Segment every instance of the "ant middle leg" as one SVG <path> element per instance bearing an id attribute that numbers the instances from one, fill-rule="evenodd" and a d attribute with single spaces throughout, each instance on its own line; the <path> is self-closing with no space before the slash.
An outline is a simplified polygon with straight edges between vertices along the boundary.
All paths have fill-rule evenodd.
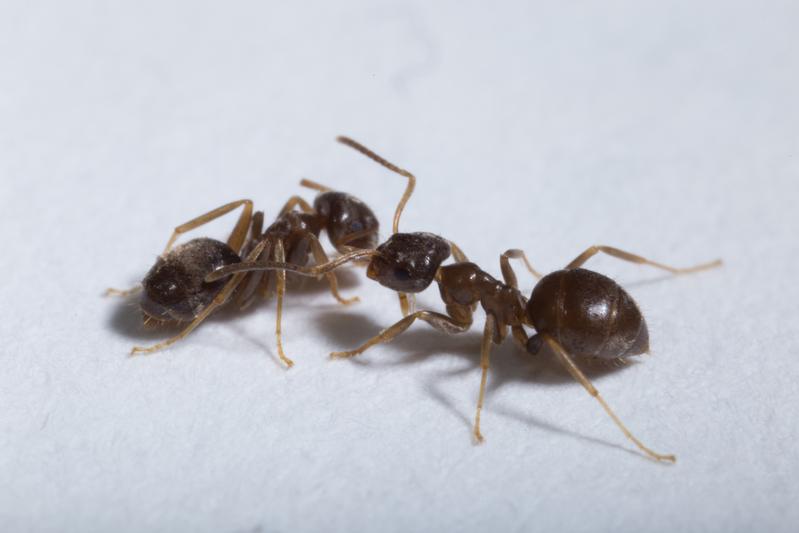
<path id="1" fill-rule="evenodd" d="M 600 252 L 622 260 L 638 264 L 644 264 L 667 271 L 674 274 L 684 274 L 693 273 L 720 266 L 722 262 L 720 259 L 687 268 L 678 268 L 658 263 L 642 257 L 613 247 L 601 245 L 596 245 L 590 247 L 578 256 L 564 268 L 568 270 L 576 269 L 582 265 L 589 259 Z"/>
<path id="2" fill-rule="evenodd" d="M 451 317 L 440 313 L 428 311 L 418 311 L 403 318 L 391 326 L 385 329 L 355 350 L 338 352 L 331 352 L 330 358 L 346 358 L 353 357 L 362 353 L 371 347 L 377 344 L 389 342 L 407 329 L 415 320 L 419 319 L 426 322 L 434 328 L 445 333 L 452 334 L 462 333 L 468 330 L 472 322 L 462 323 L 457 321 Z"/>
<path id="3" fill-rule="evenodd" d="M 495 326 L 495 320 L 492 314 L 487 314 L 481 346 L 481 381 L 473 431 L 473 435 L 478 443 L 482 443 L 484 439 L 480 431 L 480 424 L 481 414 L 484 402 L 485 392 L 489 367 L 490 353 L 492 345 Z"/>
<path id="4" fill-rule="evenodd" d="M 348 299 L 343 298 L 338 291 L 338 283 L 337 278 L 334 272 L 326 272 L 325 276 L 329 284 L 331 293 L 336 300 L 343 305 L 348 305 L 360 301 L 359 297 L 355 296 Z M 312 252 L 314 255 L 317 264 L 324 264 L 329 262 L 329 259 L 322 246 L 318 238 L 309 232 L 308 237 Z"/>

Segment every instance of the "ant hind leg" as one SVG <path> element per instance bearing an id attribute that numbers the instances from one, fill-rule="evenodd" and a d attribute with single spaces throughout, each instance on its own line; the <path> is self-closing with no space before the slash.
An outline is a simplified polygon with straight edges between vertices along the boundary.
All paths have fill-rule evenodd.
<path id="1" fill-rule="evenodd" d="M 617 426 L 624 434 L 631 441 L 642 451 L 649 457 L 658 461 L 664 461 L 673 463 L 677 460 L 674 455 L 664 455 L 656 453 L 647 447 L 631 433 L 612 410 L 589 380 L 582 372 L 565 350 L 557 341 L 548 335 L 544 334 L 539 334 L 556 355 L 561 363 L 576 381 L 580 383 L 586 390 L 589 394 L 595 398 Z"/>
<path id="2" fill-rule="evenodd" d="M 564 268 L 568 270 L 576 269 L 582 265 L 589 259 L 600 252 L 622 260 L 638 264 L 644 264 L 667 271 L 673 274 L 687 274 L 701 271 L 720 266 L 722 262 L 720 259 L 687 268 L 679 268 L 673 267 L 652 261 L 642 257 L 613 247 L 601 245 L 596 245 L 588 248 Z"/>

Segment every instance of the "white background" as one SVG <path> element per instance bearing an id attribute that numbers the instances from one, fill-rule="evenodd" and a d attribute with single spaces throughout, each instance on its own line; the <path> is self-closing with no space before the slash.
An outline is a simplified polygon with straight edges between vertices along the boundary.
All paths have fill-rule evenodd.
<path id="1" fill-rule="evenodd" d="M 0 337 L 0 528 L 5 531 L 552 531 L 789 531 L 799 520 L 797 389 L 797 201 L 799 197 L 799 10 L 794 2 L 626 2 L 296 2 L 4 2 L 0 8 Z M 163 354 L 128 359 L 131 345 L 154 343 L 167 333 L 144 330 L 134 303 L 101 298 L 104 287 L 132 285 L 147 271 L 175 225 L 227 201 L 248 196 L 271 217 L 292 193 L 303 175 L 356 194 L 376 209 L 386 235 L 403 180 L 332 141 L 345 132 L 417 174 L 420 182 L 402 221 L 403 230 L 431 230 L 460 243 L 472 259 L 497 276 L 499 253 L 522 246 L 541 270 L 559 269 L 590 244 L 611 244 L 677 266 L 723 257 L 723 269 L 678 279 L 602 256 L 588 265 L 622 282 L 639 303 L 648 319 L 654 355 L 621 371 L 592 371 L 595 384 L 637 435 L 658 451 L 678 454 L 676 466 L 656 464 L 638 455 L 591 398 L 552 362 L 531 360 L 509 342 L 495 350 L 481 447 L 469 436 L 479 381 L 480 312 L 472 332 L 453 338 L 417 324 L 395 343 L 375 348 L 354 362 L 327 360 L 328 351 L 353 347 L 400 317 L 395 296 L 354 270 L 342 276 L 344 293 L 361 295 L 361 304 L 341 309 L 320 284 L 290 294 L 285 317 L 286 351 L 298 364 L 287 372 L 275 360 L 273 300 L 244 315 L 224 313 Z M 224 238 L 231 217 L 198 233 Z M 420 306 L 442 309 L 433 287 L 419 298 Z M 519 272 L 526 294 L 534 281 Z"/>

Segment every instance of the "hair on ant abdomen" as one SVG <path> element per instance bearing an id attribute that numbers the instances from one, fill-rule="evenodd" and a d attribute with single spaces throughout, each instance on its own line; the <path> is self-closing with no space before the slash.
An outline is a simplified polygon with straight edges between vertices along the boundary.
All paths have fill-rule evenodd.
<path id="1" fill-rule="evenodd" d="M 609 246 L 591 246 L 561 270 L 542 276 L 532 266 L 523 251 L 514 248 L 500 255 L 501 282 L 467 259 L 459 249 L 455 264 L 441 264 L 455 250 L 451 242 L 430 233 L 399 233 L 397 228 L 402 207 L 411 193 L 407 190 L 395 215 L 393 236 L 374 250 L 361 250 L 313 267 L 304 267 L 285 263 L 248 261 L 223 267 L 209 276 L 208 280 L 215 280 L 226 274 L 260 270 L 285 270 L 313 276 L 332 272 L 350 260 L 369 259 L 368 276 L 400 294 L 419 292 L 435 281 L 447 313 L 424 310 L 404 314 L 403 318 L 353 350 L 331 353 L 334 358 L 354 357 L 381 343 L 390 342 L 418 319 L 445 333 L 455 334 L 467 331 L 472 325 L 474 312 L 480 305 L 486 316 L 481 347 L 481 378 L 473 434 L 478 443 L 483 440 L 480 425 L 492 345 L 502 343 L 510 332 L 518 345 L 528 354 L 537 355 L 545 344 L 574 379 L 594 397 L 625 436 L 651 459 L 674 462 L 674 455 L 656 453 L 646 446 L 629 431 L 580 369 L 576 360 L 589 359 L 619 360 L 648 351 L 649 335 L 644 318 L 632 297 L 612 279 L 581 267 L 590 258 L 599 252 L 630 262 L 652 266 L 676 274 L 688 274 L 719 266 L 719 260 L 689 268 L 673 268 Z M 531 274 L 540 279 L 528 299 L 519 291 L 516 276 L 510 263 L 510 259 L 521 259 Z M 389 169 L 415 180 L 409 172 L 392 164 L 356 142 L 346 138 L 345 142 Z M 536 332 L 530 337 L 525 328 L 531 328 Z"/>

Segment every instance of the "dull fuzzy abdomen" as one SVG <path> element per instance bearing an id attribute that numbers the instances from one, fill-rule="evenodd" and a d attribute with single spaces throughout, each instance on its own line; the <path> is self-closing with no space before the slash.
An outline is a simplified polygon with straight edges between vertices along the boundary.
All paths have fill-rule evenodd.
<path id="1" fill-rule="evenodd" d="M 570 353 L 576 356 L 609 359 L 642 353 L 648 350 L 649 340 L 646 323 L 637 305 L 627 292 L 610 278 L 586 269 L 556 271 L 542 278 L 534 289 L 527 305 L 527 316 L 539 334 L 547 334 L 555 339 Z"/>

